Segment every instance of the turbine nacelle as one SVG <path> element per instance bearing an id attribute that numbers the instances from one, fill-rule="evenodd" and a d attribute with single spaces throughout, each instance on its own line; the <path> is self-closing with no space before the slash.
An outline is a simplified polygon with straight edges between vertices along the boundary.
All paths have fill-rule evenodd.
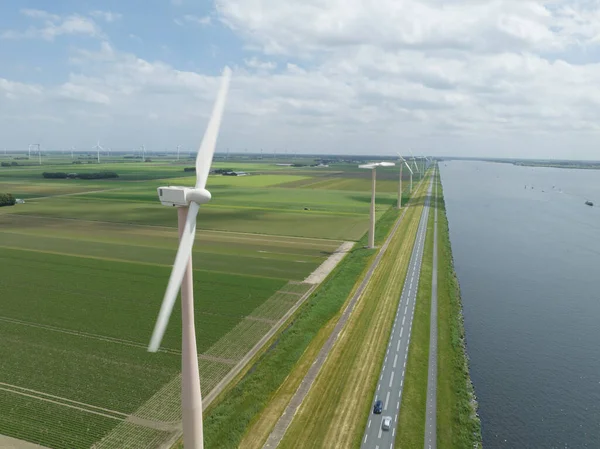
<path id="1" fill-rule="evenodd" d="M 157 188 L 160 201 L 163 205 L 173 207 L 184 207 L 189 206 L 192 201 L 199 205 L 207 203 L 211 200 L 211 194 L 208 190 L 201 188 L 193 188 L 178 186 L 170 186 L 166 187 L 161 187 Z"/>

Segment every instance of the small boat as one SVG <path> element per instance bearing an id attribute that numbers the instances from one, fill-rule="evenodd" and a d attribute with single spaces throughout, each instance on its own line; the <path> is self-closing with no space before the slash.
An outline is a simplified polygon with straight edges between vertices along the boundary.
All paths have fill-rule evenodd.
<path id="1" fill-rule="evenodd" d="M 585 204 L 589 206 L 593 206 L 594 205 L 593 202 L 588 200 L 588 201 L 585 202 Z"/>

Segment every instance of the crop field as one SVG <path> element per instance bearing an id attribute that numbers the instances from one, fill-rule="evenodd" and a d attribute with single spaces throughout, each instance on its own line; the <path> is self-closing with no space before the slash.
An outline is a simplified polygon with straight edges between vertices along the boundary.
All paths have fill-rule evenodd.
<path id="1" fill-rule="evenodd" d="M 0 374 L 0 434 L 33 442 L 49 448 L 152 448 L 171 437 L 180 418 L 181 311 L 177 303 L 159 354 L 149 354 L 146 349 L 177 248 L 176 213 L 159 204 L 155 190 L 159 185 L 193 185 L 194 179 L 182 170 L 193 163 L 120 163 L 71 165 L 69 161 L 57 165 L 0 167 L 0 191 L 26 199 L 26 203 L 0 209 Z M 345 188 L 289 186 L 317 179 L 345 181 L 339 170 L 324 171 L 278 167 L 270 163 L 243 163 L 222 160 L 214 165 L 253 173 L 245 177 L 210 176 L 208 185 L 214 200 L 201 208 L 193 257 L 196 326 L 203 394 L 207 394 L 311 287 L 303 282 L 344 240 L 358 240 L 368 228 L 369 183 L 350 172 Z M 118 180 L 43 179 L 42 171 L 92 172 L 102 170 L 117 171 Z M 378 218 L 395 202 L 394 190 L 386 187 L 378 197 Z"/>

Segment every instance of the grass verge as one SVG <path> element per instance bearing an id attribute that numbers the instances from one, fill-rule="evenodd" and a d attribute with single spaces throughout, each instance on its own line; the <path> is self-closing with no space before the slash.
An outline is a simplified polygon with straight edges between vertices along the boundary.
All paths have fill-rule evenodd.
<path id="1" fill-rule="evenodd" d="M 438 340 L 437 445 L 439 449 L 454 448 L 481 448 L 481 435 L 480 422 L 477 412 L 477 404 L 472 384 L 469 375 L 468 359 L 466 351 L 461 299 L 459 284 L 454 270 L 449 231 L 441 182 L 438 179 L 438 321 Z"/>
<path id="2" fill-rule="evenodd" d="M 399 419 L 397 431 L 396 445 L 400 448 L 419 448 L 424 446 L 424 438 L 426 407 L 430 334 L 431 299 L 432 287 L 434 213 L 432 208 L 428 217 L 426 238 L 420 275 L 412 329 Z"/>

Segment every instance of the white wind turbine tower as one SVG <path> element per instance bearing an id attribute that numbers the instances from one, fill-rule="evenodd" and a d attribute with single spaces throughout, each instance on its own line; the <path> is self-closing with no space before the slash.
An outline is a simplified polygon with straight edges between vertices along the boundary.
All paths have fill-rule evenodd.
<path id="1" fill-rule="evenodd" d="M 200 205 L 209 202 L 212 196 L 205 188 L 212 161 L 231 76 L 231 71 L 227 66 L 223 73 L 222 81 L 208 126 L 197 154 L 196 165 L 196 184 L 194 188 L 180 187 L 161 187 L 157 188 L 161 204 L 178 208 L 178 225 L 180 236 L 180 243 L 164 297 L 148 350 L 153 353 L 158 350 L 180 288 L 182 301 L 182 412 L 184 445 L 186 449 L 203 449 L 203 441 L 202 404 L 194 320 L 192 250 L 196 228 L 196 219 Z"/>
<path id="2" fill-rule="evenodd" d="M 97 141 L 97 144 L 92 148 L 97 150 L 97 160 L 99 164 L 100 162 L 100 150 L 104 150 L 102 146 L 101 146 L 99 141 Z"/>
<path id="3" fill-rule="evenodd" d="M 181 159 L 180 158 L 180 151 L 181 145 L 177 145 L 177 160 Z"/>
<path id="4" fill-rule="evenodd" d="M 410 181 L 409 192 L 412 193 L 413 185 L 413 171 L 405 159 L 404 162 L 404 163 L 409 170 L 410 172 Z"/>
<path id="5" fill-rule="evenodd" d="M 398 196 L 397 203 L 397 207 L 399 210 L 402 206 L 402 178 L 403 166 L 406 162 L 406 160 L 399 154 L 401 153 L 397 153 L 400 161 L 399 177 Z M 411 190 L 412 188 L 412 172 L 411 174 Z"/>
<path id="6" fill-rule="evenodd" d="M 146 161 L 145 156 L 146 152 L 145 150 L 145 146 L 143 143 L 140 148 L 142 155 L 143 162 L 145 162 Z"/>
<path id="7" fill-rule="evenodd" d="M 378 163 L 372 163 L 360 165 L 357 167 L 364 169 L 370 169 L 372 172 L 372 190 L 371 194 L 370 215 L 370 219 L 368 241 L 368 248 L 375 248 L 374 242 L 375 224 L 375 204 L 376 182 L 376 168 L 379 166 L 393 166 L 396 164 L 389 162 L 380 162 Z"/>

